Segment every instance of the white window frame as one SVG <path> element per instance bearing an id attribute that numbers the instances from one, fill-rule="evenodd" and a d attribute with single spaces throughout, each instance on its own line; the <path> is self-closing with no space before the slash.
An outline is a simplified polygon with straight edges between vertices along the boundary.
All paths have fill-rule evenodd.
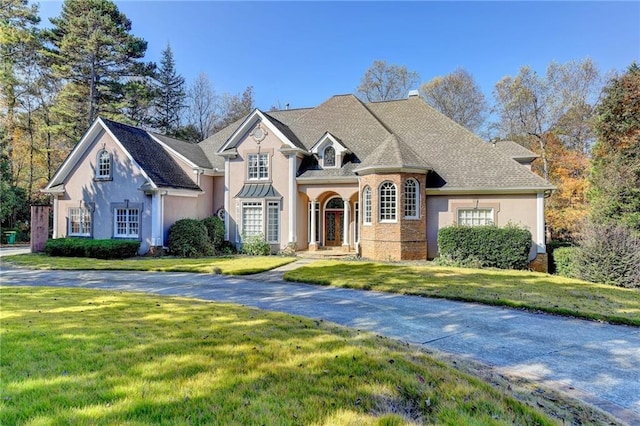
<path id="1" fill-rule="evenodd" d="M 323 149 L 323 168 L 336 168 L 337 166 L 337 152 L 335 148 L 331 145 L 329 145 Z M 330 148 L 333 152 L 333 164 L 328 164 L 327 161 L 327 150 L 329 150 Z"/>
<path id="2" fill-rule="evenodd" d="M 257 180 L 264 181 L 269 179 L 269 153 L 251 153 L 247 155 L 247 179 L 253 181 Z"/>
<path id="3" fill-rule="evenodd" d="M 307 234 L 308 240 L 306 241 L 319 243 L 320 239 L 321 217 L 320 212 L 320 203 L 316 201 L 312 201 L 308 203 L 308 216 L 307 214 L 308 224 L 307 228 L 308 232 Z M 311 223 L 312 219 L 311 215 L 312 211 L 312 204 L 315 204 L 314 212 L 316 216 L 316 222 L 315 231 L 316 235 L 312 238 L 311 233 Z"/>
<path id="4" fill-rule="evenodd" d="M 242 221 L 241 228 L 241 237 L 244 238 L 256 235 L 264 235 L 264 218 L 263 203 L 260 201 L 243 201 L 241 204 L 241 217 Z M 250 210 L 259 210 L 260 211 L 259 215 L 254 214 L 252 217 L 248 217 L 246 212 Z M 251 225 L 251 229 L 248 231 L 248 225 Z M 251 219 L 251 222 L 248 220 Z"/>
<path id="5" fill-rule="evenodd" d="M 397 196 L 397 187 L 392 181 L 386 181 L 381 183 L 378 189 L 378 217 L 380 223 L 397 223 L 397 211 L 398 207 Z"/>
<path id="6" fill-rule="evenodd" d="M 112 158 L 110 153 L 104 149 L 103 149 L 98 152 L 96 157 L 95 178 L 97 180 L 108 180 L 112 179 L 113 165 Z"/>
<path id="7" fill-rule="evenodd" d="M 267 200 L 266 205 L 266 218 L 265 223 L 266 227 L 265 238 L 268 243 L 278 243 L 280 239 L 279 237 L 280 233 L 280 201 L 271 201 Z"/>
<path id="8" fill-rule="evenodd" d="M 403 211 L 405 219 L 420 219 L 420 195 L 419 184 L 417 180 L 413 178 L 410 178 L 404 181 Z M 413 210 L 413 214 L 410 214 L 411 210 Z"/>
<path id="9" fill-rule="evenodd" d="M 458 208 L 456 214 L 457 224 L 463 226 L 487 226 L 495 224 L 494 208 L 484 208 Z"/>
<path id="10" fill-rule="evenodd" d="M 114 238 L 119 238 L 136 239 L 140 238 L 141 216 L 141 208 L 137 207 L 116 206 L 113 210 L 113 234 Z M 119 225 L 123 224 L 124 232 L 121 232 Z"/>
<path id="11" fill-rule="evenodd" d="M 82 207 L 70 207 L 68 210 L 68 236 L 86 237 L 90 237 L 92 229 L 92 217 L 91 212 L 88 208 Z M 78 231 L 74 233 L 74 224 L 77 224 Z"/>
<path id="12" fill-rule="evenodd" d="M 373 220 L 372 219 L 372 188 L 368 185 L 364 187 L 362 194 L 363 210 L 363 225 L 372 225 Z"/>

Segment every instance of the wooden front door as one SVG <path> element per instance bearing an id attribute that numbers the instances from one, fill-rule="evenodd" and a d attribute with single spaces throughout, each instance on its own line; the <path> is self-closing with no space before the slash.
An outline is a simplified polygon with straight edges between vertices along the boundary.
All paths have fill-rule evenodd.
<path id="1" fill-rule="evenodd" d="M 343 211 L 325 211 L 325 246 L 342 246 L 343 230 Z"/>

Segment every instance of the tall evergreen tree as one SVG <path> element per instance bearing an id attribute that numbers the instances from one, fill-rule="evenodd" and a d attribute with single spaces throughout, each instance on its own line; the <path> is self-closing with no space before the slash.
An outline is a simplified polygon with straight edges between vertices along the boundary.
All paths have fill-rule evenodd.
<path id="1" fill-rule="evenodd" d="M 62 81 L 64 85 L 57 99 L 55 111 L 58 115 L 59 121 L 56 130 L 67 138 L 70 144 L 77 142 L 80 136 L 99 114 L 105 113 L 110 116 L 118 116 L 114 104 L 122 100 L 122 78 L 131 75 L 138 59 L 144 56 L 147 46 L 146 41 L 131 34 L 131 22 L 111 0 L 65 0 L 59 17 L 51 18 L 52 28 L 47 33 L 49 53 L 53 61 L 52 69 L 55 76 Z"/>
<path id="2" fill-rule="evenodd" d="M 185 108 L 185 100 L 186 96 L 185 87 L 185 79 L 181 75 L 177 73 L 173 53 L 168 43 L 166 49 L 162 51 L 162 55 L 159 68 L 156 76 L 157 92 L 155 102 L 155 108 L 156 112 L 155 125 L 159 130 L 168 135 L 175 135 L 180 126 L 180 118 L 182 110 Z"/>

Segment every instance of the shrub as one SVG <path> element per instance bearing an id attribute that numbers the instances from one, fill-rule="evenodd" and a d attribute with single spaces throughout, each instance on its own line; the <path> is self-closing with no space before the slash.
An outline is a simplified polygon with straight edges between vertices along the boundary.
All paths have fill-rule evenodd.
<path id="1" fill-rule="evenodd" d="M 45 245 L 45 253 L 51 256 L 82 257 L 105 259 L 122 259 L 136 256 L 140 245 L 138 240 L 85 239 L 75 238 L 60 238 L 58 239 L 49 239 Z"/>
<path id="2" fill-rule="evenodd" d="M 502 228 L 495 226 L 483 226 L 473 227 L 456 225 L 440 229 L 438 233 L 438 246 L 440 255 L 453 261 L 462 264 L 469 262 L 477 262 L 483 267 L 493 267 L 505 269 L 526 269 L 529 263 L 528 257 L 531 245 L 531 233 L 527 230 L 512 225 Z"/>
<path id="3" fill-rule="evenodd" d="M 555 251 L 560 248 L 573 247 L 576 245 L 573 242 L 564 240 L 553 240 L 546 243 L 546 248 L 549 258 L 548 266 L 549 268 L 548 273 L 555 274 L 557 270 L 557 267 L 555 263 Z"/>
<path id="4" fill-rule="evenodd" d="M 211 216 L 201 220 L 207 229 L 208 237 L 213 248 L 216 254 L 223 252 L 224 244 L 225 227 L 224 222 L 219 217 L 215 216 Z"/>
<path id="5" fill-rule="evenodd" d="M 198 257 L 209 256 L 213 254 L 213 247 L 209 239 L 207 228 L 200 220 L 194 219 L 180 219 L 173 224 L 169 230 L 168 247 L 171 254 L 181 257 Z"/>
<path id="6" fill-rule="evenodd" d="M 260 234 L 247 237 L 243 237 L 243 241 L 241 251 L 244 254 L 255 256 L 260 256 L 269 255 L 271 252 L 270 246 L 265 239 L 263 235 Z"/>
<path id="7" fill-rule="evenodd" d="M 577 247 L 558 247 L 553 252 L 552 263 L 554 266 L 554 272 L 555 274 L 571 278 L 577 278 L 578 274 L 576 260 L 580 249 Z"/>
<path id="8" fill-rule="evenodd" d="M 590 224 L 586 226 L 579 242 L 580 249 L 576 257 L 576 266 L 579 277 L 588 281 L 630 288 L 640 288 L 640 238 L 633 235 L 630 229 L 622 225 L 611 224 L 603 225 Z"/>

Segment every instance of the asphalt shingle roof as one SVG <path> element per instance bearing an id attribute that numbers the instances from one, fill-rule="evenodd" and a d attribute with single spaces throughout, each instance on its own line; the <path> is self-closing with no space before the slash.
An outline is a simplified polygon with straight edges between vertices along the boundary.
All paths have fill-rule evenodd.
<path id="1" fill-rule="evenodd" d="M 183 156 L 198 166 L 204 168 L 212 169 L 212 165 L 200 146 L 196 144 L 180 140 L 163 135 L 162 134 L 152 133 L 152 135 Z"/>
<path id="2" fill-rule="evenodd" d="M 152 181 L 159 187 L 164 187 L 180 189 L 201 190 L 187 175 L 184 171 L 174 160 L 167 151 L 156 142 L 147 131 L 137 128 L 102 118 L 102 120 L 117 139 L 130 154 L 136 162 L 145 172 Z"/>

